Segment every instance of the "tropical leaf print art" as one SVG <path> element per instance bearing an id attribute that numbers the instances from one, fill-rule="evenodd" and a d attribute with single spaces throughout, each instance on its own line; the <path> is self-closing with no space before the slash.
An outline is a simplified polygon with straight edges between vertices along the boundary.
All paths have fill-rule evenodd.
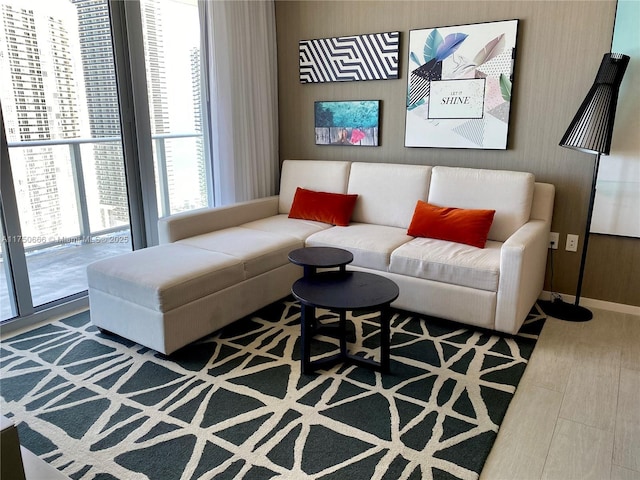
<path id="1" fill-rule="evenodd" d="M 450 148 L 479 148 L 506 149 L 507 134 L 512 93 L 513 67 L 518 20 L 508 20 L 487 23 L 412 30 L 409 37 L 409 55 L 407 84 L 405 145 Z"/>

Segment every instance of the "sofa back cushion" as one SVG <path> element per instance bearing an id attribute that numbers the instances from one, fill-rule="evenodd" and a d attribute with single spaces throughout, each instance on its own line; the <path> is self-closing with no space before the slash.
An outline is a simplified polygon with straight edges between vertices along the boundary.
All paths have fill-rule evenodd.
<path id="1" fill-rule="evenodd" d="M 279 214 L 289 214 L 296 191 L 298 187 L 314 191 L 346 194 L 351 162 L 341 161 L 294 160 L 285 160 L 282 165 L 279 198 Z"/>
<path id="2" fill-rule="evenodd" d="M 494 220 L 488 235 L 488 240 L 504 241 L 529 220 L 534 189 L 534 174 L 523 172 L 437 166 L 433 168 L 428 202 L 437 206 L 473 209 L 488 209 L 495 210 Z"/>
<path id="3" fill-rule="evenodd" d="M 351 220 L 357 222 L 398 227 L 407 229 L 411 221 L 417 200 L 427 201 L 432 166 L 414 165 L 354 162 L 351 166 L 347 193 L 359 195 Z"/>

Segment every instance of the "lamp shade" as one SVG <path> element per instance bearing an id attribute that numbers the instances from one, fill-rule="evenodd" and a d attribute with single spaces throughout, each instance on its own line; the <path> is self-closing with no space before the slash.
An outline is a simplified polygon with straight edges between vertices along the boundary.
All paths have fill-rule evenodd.
<path id="1" fill-rule="evenodd" d="M 620 85 L 629 61 L 629 56 L 615 53 L 606 53 L 603 58 L 594 83 L 581 105 L 560 142 L 560 146 L 571 148 L 589 153 L 609 155 L 610 149 L 617 101 Z"/>

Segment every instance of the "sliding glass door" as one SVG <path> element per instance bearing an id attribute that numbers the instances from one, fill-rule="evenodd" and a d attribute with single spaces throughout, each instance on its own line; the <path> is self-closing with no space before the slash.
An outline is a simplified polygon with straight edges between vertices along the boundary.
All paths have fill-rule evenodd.
<path id="1" fill-rule="evenodd" d="M 11 194 L 3 190 L 3 206 L 10 194 L 16 209 L 4 209 L 6 220 L 3 250 L 11 250 L 11 243 L 21 243 L 27 272 L 4 266 L 13 280 L 13 289 L 28 289 L 32 305 L 18 304 L 16 315 L 30 314 L 36 308 L 74 295 L 86 289 L 86 265 L 97 259 L 131 250 L 128 209 L 120 134 L 120 120 L 107 7 L 96 2 L 0 0 L 0 73 L 1 83 L 0 96 L 9 165 L 3 165 L 3 175 L 10 174 L 14 185 Z M 78 8 L 83 4 L 92 4 L 91 9 Z"/>
<path id="2" fill-rule="evenodd" d="M 0 320 L 24 316 L 86 294 L 86 267 L 90 262 L 157 243 L 157 217 L 207 205 L 212 197 L 202 141 L 200 94 L 200 71 L 198 10 L 196 0 L 143 0 L 139 2 L 109 2 L 105 0 L 0 0 L 0 102 L 3 140 L 2 163 L 2 214 L 3 240 L 0 255 Z M 129 74 L 138 65 L 145 65 L 142 74 Z M 142 90 L 147 94 L 144 106 L 139 103 Z M 135 42 L 135 32 L 141 33 L 141 42 Z"/>

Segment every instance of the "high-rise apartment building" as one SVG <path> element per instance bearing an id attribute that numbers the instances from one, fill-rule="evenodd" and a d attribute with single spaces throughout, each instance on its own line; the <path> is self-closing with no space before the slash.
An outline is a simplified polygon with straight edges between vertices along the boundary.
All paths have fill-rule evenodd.
<path id="1" fill-rule="evenodd" d="M 165 60 L 165 39 L 163 33 L 163 17 L 162 13 L 164 5 L 160 0 L 144 0 L 140 3 L 143 28 L 143 38 L 146 64 L 147 90 L 148 94 L 151 129 L 153 135 L 162 135 L 170 132 L 169 115 L 167 97 L 167 78 Z M 165 175 L 168 186 L 169 201 L 175 196 L 175 178 L 171 142 L 162 142 L 163 152 L 157 152 L 158 143 L 154 147 L 156 160 L 159 155 L 163 155 L 164 165 L 156 165 L 156 176 L 159 182 L 159 175 Z M 158 172 L 161 168 L 164 172 Z"/>
<path id="2" fill-rule="evenodd" d="M 102 142 L 92 145 L 95 164 L 95 176 L 99 205 L 100 225 L 92 225 L 92 229 L 108 228 L 129 223 L 128 204 L 122 145 L 119 139 L 121 135 L 118 97 L 107 0 L 71 0 L 77 10 L 77 18 L 79 33 L 79 42 L 82 60 L 82 67 L 86 88 L 86 97 L 91 138 L 118 138 L 111 142 Z"/>
<path id="3" fill-rule="evenodd" d="M 190 60 L 192 83 L 192 100 L 194 112 L 194 132 L 203 132 L 202 117 L 202 105 L 201 100 L 202 96 L 201 89 L 201 73 L 200 48 L 192 48 L 190 52 Z M 205 157 L 204 153 L 203 142 L 199 141 L 196 146 L 196 155 L 198 175 L 198 182 L 200 197 L 200 206 L 206 206 L 208 203 L 208 197 L 207 180 L 205 168 Z"/>
<path id="4" fill-rule="evenodd" d="M 49 237 L 78 235 L 80 219 L 73 182 L 83 181 L 86 187 L 90 228 L 92 232 L 129 224 L 127 189 L 121 140 L 120 112 L 108 4 L 107 0 L 0 0 L 2 14 L 0 28 L 0 77 L 2 81 L 2 106 L 9 143 L 15 143 L 10 150 L 18 199 L 23 236 Z M 199 48 L 190 31 L 188 43 L 174 37 L 178 31 L 169 23 L 173 37 L 166 40 L 165 23 L 177 11 L 188 10 L 197 23 L 197 5 L 194 1 L 140 0 L 149 111 L 155 159 L 157 184 L 164 186 L 157 193 L 167 194 L 164 205 L 170 204 L 170 213 L 206 205 L 206 182 L 201 139 L 168 139 L 173 132 L 190 133 L 201 131 Z M 190 68 L 167 72 L 167 62 L 176 55 L 191 59 Z M 84 176 L 79 179 L 72 159 L 80 149 Z M 58 145 L 37 145 L 14 146 L 20 142 L 33 142 L 43 140 L 58 141 Z M 193 103 L 168 96 L 191 91 Z M 59 140 L 79 138 L 83 141 L 72 146 Z M 195 165 L 199 169 L 196 180 L 189 172 Z M 173 109 L 180 110 L 180 114 L 172 119 Z"/>
<path id="5" fill-rule="evenodd" d="M 139 159 L 146 169 L 155 161 L 160 214 L 173 213 L 207 205 L 200 119 L 199 13 L 197 0 L 138 0 L 126 3 L 127 25 L 133 32 L 142 29 L 143 45 L 136 44 L 130 61 L 145 66 L 146 84 L 142 78 L 116 79 L 109 0 L 0 0 L 0 108 L 2 112 L 2 135 L 7 137 L 11 176 L 15 189 L 16 212 L 9 201 L 7 222 L 2 222 L 3 240 L 0 251 L 0 320 L 77 293 L 86 288 L 85 265 L 97 257 L 128 251 L 129 204 L 121 137 L 121 114 L 117 88 L 119 80 L 133 88 L 136 94 L 147 93 L 154 156 Z M 38 279 L 51 274 L 53 268 L 59 280 L 54 289 L 43 289 Z M 131 186 L 144 196 L 142 207 L 147 214 L 151 205 L 146 202 L 149 184 Z M 136 127 L 144 131 L 145 112 L 142 107 L 139 117 L 125 116 Z M 78 245 L 78 239 L 88 243 L 89 235 L 100 238 L 91 245 Z M 77 249 L 69 263 L 66 249 Z M 23 242 L 25 251 L 10 245 L 16 242 Z M 129 17 L 139 9 L 140 18 Z M 20 281 L 12 285 L 8 278 L 16 278 Z"/>
<path id="6" fill-rule="evenodd" d="M 8 142 L 33 142 L 77 137 L 83 135 L 83 121 L 86 126 L 86 116 L 82 77 L 78 74 L 79 56 L 75 10 L 72 5 L 63 0 L 52 0 L 44 5 L 27 0 L 1 0 L 0 5 L 0 67 L 1 99 Z M 12 163 L 17 199 L 21 209 L 22 235 L 28 238 L 42 238 L 65 234 L 77 226 L 77 213 L 73 196 L 73 183 L 71 166 L 56 146 L 34 144 L 12 151 Z"/>

